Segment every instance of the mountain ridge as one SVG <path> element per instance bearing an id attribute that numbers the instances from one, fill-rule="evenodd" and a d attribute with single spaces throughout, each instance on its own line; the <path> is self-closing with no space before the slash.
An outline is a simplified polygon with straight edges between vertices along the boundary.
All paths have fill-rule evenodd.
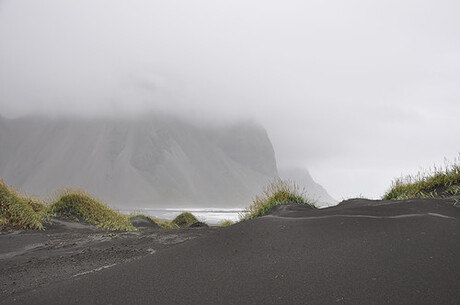
<path id="1" fill-rule="evenodd" d="M 226 126 L 207 126 L 168 116 L 148 114 L 138 118 L 51 118 L 35 116 L 10 119 L 0 117 L 0 175 L 7 183 L 28 193 L 44 197 L 54 193 L 60 188 L 70 186 L 84 189 L 105 202 L 118 207 L 208 207 L 246 207 L 274 177 L 279 177 L 274 150 L 266 131 L 262 126 L 251 122 L 243 122 Z"/>
<path id="2" fill-rule="evenodd" d="M 167 206 L 173 202 L 178 206 L 192 204 L 203 206 L 241 205 L 255 195 L 268 180 L 277 175 L 273 148 L 265 130 L 254 124 L 242 124 L 212 129 L 176 119 L 158 116 L 145 116 L 138 119 L 105 118 L 101 119 L 53 119 L 37 117 L 29 117 L 2 120 L 0 135 L 0 176 L 5 178 L 8 183 L 29 193 L 46 196 L 62 186 L 82 187 L 105 201 L 116 204 L 128 203 L 139 205 L 153 203 L 157 206 Z"/>

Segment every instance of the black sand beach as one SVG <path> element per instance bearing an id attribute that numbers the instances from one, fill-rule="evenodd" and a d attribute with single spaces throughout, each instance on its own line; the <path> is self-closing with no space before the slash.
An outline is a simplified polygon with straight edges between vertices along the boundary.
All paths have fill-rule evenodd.
<path id="1" fill-rule="evenodd" d="M 269 215 L 224 228 L 192 228 L 168 231 L 155 228 L 145 228 L 139 233 L 110 233 L 90 227 L 61 222 L 43 232 L 9 232 L 0 234 L 1 304 L 458 304 L 460 297 L 460 209 L 453 206 L 453 199 L 415 199 L 400 201 L 375 201 L 355 198 L 328 209 L 314 210 L 306 206 L 293 205 L 277 206 Z"/>

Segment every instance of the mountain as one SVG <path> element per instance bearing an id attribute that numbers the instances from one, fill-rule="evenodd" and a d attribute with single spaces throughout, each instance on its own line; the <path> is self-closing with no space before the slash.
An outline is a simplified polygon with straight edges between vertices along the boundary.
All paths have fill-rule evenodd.
<path id="1" fill-rule="evenodd" d="M 119 207 L 166 207 L 170 206 L 221 207 L 246 207 L 265 184 L 277 174 L 274 150 L 265 130 L 260 126 L 249 123 L 236 124 L 229 127 L 210 127 L 189 123 L 176 118 L 152 115 L 134 119 L 99 118 L 95 119 L 54 119 L 39 117 L 26 117 L 15 119 L 0 118 L 0 176 L 9 184 L 25 192 L 43 197 L 54 193 L 58 188 L 67 186 L 80 187 L 106 202 Z"/>
<path id="2" fill-rule="evenodd" d="M 224 127 L 194 124 L 171 116 L 147 115 L 140 118 L 65 118 L 55 119 L 40 117 L 26 117 L 15 119 L 7 119 L 0 116 L 0 176 L 9 184 L 25 192 L 45 198 L 63 187 L 83 188 L 93 195 L 114 206 L 123 208 L 160 207 L 246 207 L 278 173 L 273 147 L 264 128 L 252 123 L 241 123 Z M 280 178 L 293 180 L 322 205 L 329 205 L 337 203 L 320 185 L 316 183 L 305 169 L 279 170 Z"/>
<path id="3" fill-rule="evenodd" d="M 317 200 L 317 205 L 320 207 L 335 205 L 339 202 L 333 199 L 321 185 L 314 181 L 309 172 L 305 168 L 295 167 L 294 168 L 278 169 L 279 177 L 284 180 L 289 180 L 294 181 L 301 190 L 305 190 L 307 196 L 312 199 Z"/>

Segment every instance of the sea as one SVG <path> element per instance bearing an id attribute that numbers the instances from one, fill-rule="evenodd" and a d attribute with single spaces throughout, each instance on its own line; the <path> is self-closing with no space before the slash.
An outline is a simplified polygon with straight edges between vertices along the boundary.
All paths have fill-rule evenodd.
<path id="1" fill-rule="evenodd" d="M 166 220 L 170 221 L 183 212 L 189 212 L 193 214 L 198 220 L 205 222 L 209 225 L 217 225 L 225 220 L 229 220 L 235 222 L 239 220 L 243 210 L 241 209 L 204 208 L 195 208 L 173 209 L 175 208 L 165 209 L 138 208 L 134 210 L 120 209 L 120 212 L 124 214 L 135 214 L 139 213 L 157 218 L 161 220 Z"/>

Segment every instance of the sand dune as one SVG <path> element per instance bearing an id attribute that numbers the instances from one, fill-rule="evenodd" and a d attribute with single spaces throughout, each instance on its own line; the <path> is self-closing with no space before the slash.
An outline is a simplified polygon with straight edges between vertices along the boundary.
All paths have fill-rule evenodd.
<path id="1" fill-rule="evenodd" d="M 121 263 L 103 260 L 80 276 L 43 283 L 32 290 L 6 296 L 3 304 L 253 304 L 456 304 L 460 298 L 458 286 L 460 242 L 460 209 L 453 206 L 454 201 L 447 199 L 418 199 L 399 201 L 376 201 L 358 199 L 344 202 L 334 207 L 316 210 L 304 205 L 290 205 L 275 207 L 269 215 L 224 228 L 205 228 L 177 231 L 175 241 L 182 235 L 190 237 L 191 232 L 202 232 L 189 239 L 169 247 L 159 246 L 159 238 L 150 240 L 151 251 L 134 261 Z M 116 240 L 114 253 L 108 253 L 106 257 L 116 257 L 121 250 Z M 139 249 L 138 242 L 128 242 L 132 249 Z M 81 262 L 91 261 L 91 254 Z"/>

